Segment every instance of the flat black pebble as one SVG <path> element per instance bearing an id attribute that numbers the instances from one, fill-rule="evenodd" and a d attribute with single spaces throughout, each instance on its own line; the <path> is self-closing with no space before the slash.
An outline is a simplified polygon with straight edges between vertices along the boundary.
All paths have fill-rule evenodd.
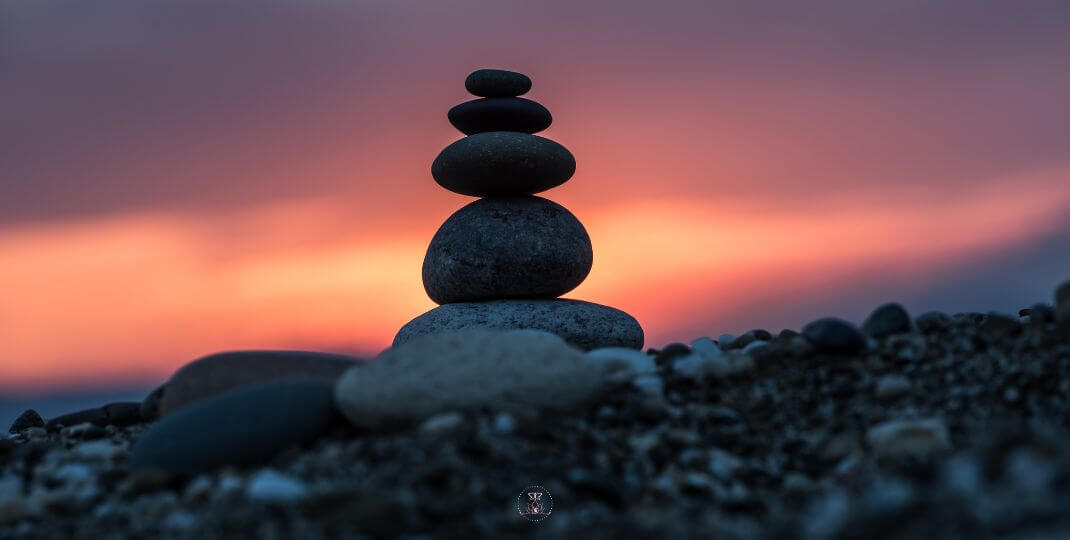
<path id="1" fill-rule="evenodd" d="M 494 69 L 480 69 L 468 75 L 465 81 L 465 88 L 474 95 L 484 97 L 508 97 L 521 95 L 529 91 L 532 85 L 531 79 L 520 73 L 506 70 Z"/>
<path id="2" fill-rule="evenodd" d="M 574 174 L 576 166 L 575 158 L 565 147 L 554 141 L 539 136 L 516 132 L 494 131 L 467 136 L 451 144 L 442 150 L 432 163 L 432 176 L 441 186 L 456 193 L 479 197 L 535 194 L 563 184 Z"/>
<path id="3" fill-rule="evenodd" d="M 44 427 L 45 423 L 41 416 L 33 409 L 28 409 L 18 416 L 9 429 L 9 433 L 18 433 L 25 429 L 33 427 Z"/>
<path id="4" fill-rule="evenodd" d="M 474 100 L 459 104 L 449 110 L 448 118 L 452 125 L 467 135 L 495 131 L 508 131 L 532 134 L 543 130 L 550 126 L 552 119 L 550 112 L 543 105 L 527 99 L 514 97 L 498 97 Z"/>

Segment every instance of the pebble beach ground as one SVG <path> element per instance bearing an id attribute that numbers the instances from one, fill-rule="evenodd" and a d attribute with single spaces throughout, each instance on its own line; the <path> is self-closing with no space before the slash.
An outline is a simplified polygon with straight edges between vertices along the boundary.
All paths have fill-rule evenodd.
<path id="1" fill-rule="evenodd" d="M 897 307 L 881 308 L 859 329 L 838 320 L 823 320 L 797 332 L 751 332 L 739 337 L 704 338 L 647 352 L 657 374 L 625 381 L 596 403 L 562 412 L 504 412 L 493 407 L 439 413 L 417 424 L 388 431 L 364 431 L 344 424 L 326 436 L 284 452 L 267 465 L 179 476 L 128 467 L 128 449 L 148 424 L 122 427 L 82 424 L 54 430 L 28 426 L 0 440 L 0 538 L 584 538 L 838 539 L 843 538 L 1066 538 L 1070 527 L 1070 320 L 1058 321 L 1058 308 L 1036 306 L 1020 315 L 930 313 L 907 319 Z M 535 484 L 552 496 L 552 513 L 535 523 L 517 511 L 518 495 Z"/>

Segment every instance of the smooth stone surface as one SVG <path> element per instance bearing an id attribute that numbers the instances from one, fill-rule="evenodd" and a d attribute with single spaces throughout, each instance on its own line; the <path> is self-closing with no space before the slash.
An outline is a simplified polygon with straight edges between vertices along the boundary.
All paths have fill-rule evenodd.
<path id="1" fill-rule="evenodd" d="M 550 333 L 527 330 L 504 331 L 468 329 L 463 331 L 424 336 L 384 351 L 377 359 L 367 365 L 349 370 L 337 383 L 335 397 L 339 410 L 357 427 L 373 429 L 396 427 L 425 420 L 440 413 L 486 407 L 529 412 L 546 409 L 569 410 L 594 400 L 608 387 L 608 375 L 603 362 L 586 362 L 583 353 Z"/>
<path id="2" fill-rule="evenodd" d="M 948 430 L 943 421 L 937 418 L 926 419 L 894 420 L 885 422 L 869 429 L 866 434 L 866 442 L 877 455 L 892 458 L 927 458 L 950 450 L 952 446 Z"/>
<path id="3" fill-rule="evenodd" d="M 502 300 L 474 303 L 459 303 L 440 306 L 417 317 L 402 327 L 394 338 L 393 345 L 398 346 L 421 336 L 470 328 L 497 329 L 529 329 L 545 331 L 559 336 L 569 343 L 584 350 L 591 350 L 606 347 L 621 347 L 641 349 L 644 339 L 643 331 L 639 324 L 631 315 L 611 307 L 577 300 L 565 299 L 550 300 Z"/>
<path id="4" fill-rule="evenodd" d="M 548 109 L 535 101 L 513 97 L 495 97 L 469 101 L 456 105 L 448 111 L 448 119 L 453 126 L 467 135 L 496 131 L 506 131 L 532 134 L 547 129 L 552 124 L 552 117 Z"/>
<path id="5" fill-rule="evenodd" d="M 465 81 L 466 90 L 476 96 L 489 97 L 500 97 L 519 96 L 529 91 L 532 85 L 531 79 L 522 73 L 498 69 L 479 69 L 468 75 Z"/>
<path id="6" fill-rule="evenodd" d="M 113 425 L 122 427 L 140 423 L 142 419 L 140 413 L 141 404 L 137 402 L 117 402 L 105 405 L 101 407 L 83 410 L 63 415 L 50 419 L 46 424 L 46 428 L 50 431 L 56 431 L 61 426 L 72 426 L 84 423 L 89 423 L 99 426 Z"/>
<path id="7" fill-rule="evenodd" d="M 144 421 L 153 421 L 159 417 L 160 401 L 166 388 L 166 383 L 155 389 L 145 397 L 141 404 L 141 408 L 140 412 L 141 416 Z"/>
<path id="8" fill-rule="evenodd" d="M 18 433 L 27 428 L 36 427 L 45 427 L 45 423 L 42 417 L 34 409 L 28 409 L 19 415 L 12 424 L 9 429 L 9 433 Z"/>
<path id="9" fill-rule="evenodd" d="M 565 147 L 552 140 L 530 134 L 508 131 L 492 131 L 468 136 L 454 142 L 442 150 L 432 163 L 432 176 L 443 188 L 460 194 L 479 197 L 509 195 L 535 194 L 563 184 L 574 174 L 576 166 L 575 158 Z"/>
<path id="10" fill-rule="evenodd" d="M 361 359 L 344 355 L 303 351 L 252 350 L 219 353 L 206 356 L 196 360 L 179 369 L 166 384 L 158 403 L 159 416 L 166 416 L 194 402 L 242 386 L 281 379 L 312 379 L 332 382 Z"/>
<path id="11" fill-rule="evenodd" d="M 197 402 L 163 417 L 142 434 L 130 450 L 129 463 L 132 468 L 153 468 L 176 474 L 190 474 L 211 470 L 224 465 L 245 466 L 265 463 L 287 447 L 307 442 L 325 433 L 336 424 L 337 418 L 333 404 L 333 384 L 327 381 L 305 380 L 280 380 L 237 388 Z"/>
<path id="12" fill-rule="evenodd" d="M 850 323 L 838 318 L 828 317 L 811 322 L 803 328 L 802 334 L 818 351 L 834 353 L 851 353 L 859 351 L 865 346 L 864 338 L 858 329 Z"/>
<path id="13" fill-rule="evenodd" d="M 881 338 L 890 335 L 909 331 L 912 325 L 910 316 L 905 309 L 899 303 L 887 303 L 876 308 L 865 320 L 862 327 L 864 333 L 877 338 Z"/>
<path id="14" fill-rule="evenodd" d="M 428 248 L 423 264 L 423 283 L 428 296 L 438 304 L 479 301 L 506 298 L 555 298 L 573 289 L 583 281 L 591 269 L 593 254 L 590 238 L 579 220 L 563 207 L 551 201 L 534 196 L 486 198 L 470 203 L 450 216 L 435 234 Z"/>

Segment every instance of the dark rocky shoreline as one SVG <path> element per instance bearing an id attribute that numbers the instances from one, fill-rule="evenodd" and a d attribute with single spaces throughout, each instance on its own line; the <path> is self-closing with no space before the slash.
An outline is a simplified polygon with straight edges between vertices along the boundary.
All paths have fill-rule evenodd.
<path id="1" fill-rule="evenodd" d="M 127 468 L 127 450 L 146 425 L 98 427 L 86 424 L 58 429 L 27 428 L 0 442 L 0 538 L 502 538 L 506 537 L 615 538 L 1064 538 L 1070 527 L 1070 321 L 1058 322 L 1057 308 L 1037 306 L 1020 317 L 992 314 L 926 314 L 886 333 L 870 320 L 858 350 L 823 344 L 813 328 L 771 336 L 758 331 L 719 345 L 727 367 L 694 368 L 691 347 L 679 343 L 651 353 L 660 384 L 626 382 L 599 403 L 565 413 L 510 413 L 488 409 L 440 413 L 418 425 L 384 433 L 341 427 L 311 444 L 286 451 L 267 466 L 183 477 Z M 535 524 L 516 512 L 516 496 L 530 484 L 544 486 L 553 497 L 553 514 Z M 715 343 L 702 338 L 693 344 L 698 350 Z"/>

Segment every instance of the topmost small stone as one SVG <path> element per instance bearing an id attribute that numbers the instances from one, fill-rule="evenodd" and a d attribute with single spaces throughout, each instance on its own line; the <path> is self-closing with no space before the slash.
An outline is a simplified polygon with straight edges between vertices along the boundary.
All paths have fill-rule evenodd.
<path id="1" fill-rule="evenodd" d="M 532 83 L 529 77 L 520 73 L 505 70 L 493 69 L 481 69 L 473 72 L 465 79 L 465 88 L 474 95 L 482 97 L 512 97 L 522 95 L 530 90 Z"/>

